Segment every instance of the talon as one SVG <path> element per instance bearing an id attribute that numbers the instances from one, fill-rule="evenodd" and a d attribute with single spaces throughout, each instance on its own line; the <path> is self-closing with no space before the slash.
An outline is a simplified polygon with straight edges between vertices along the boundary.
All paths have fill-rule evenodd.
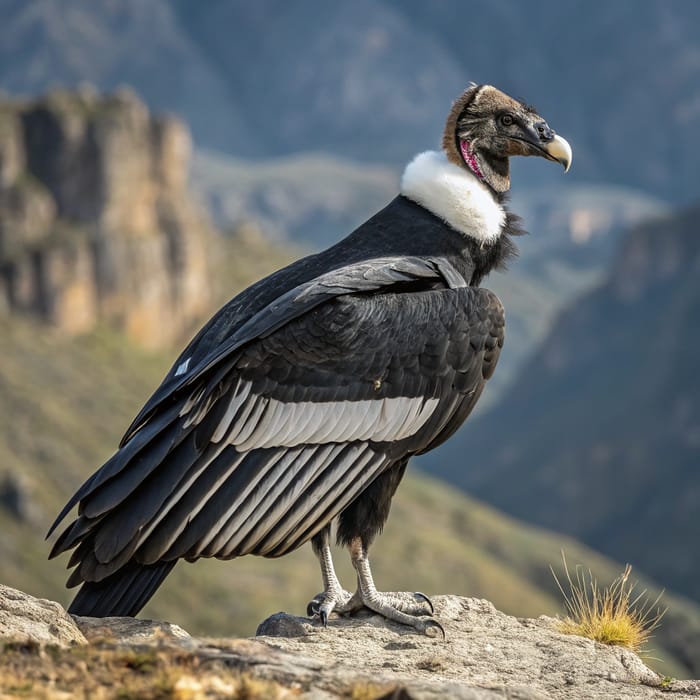
<path id="1" fill-rule="evenodd" d="M 430 609 L 430 615 L 434 614 L 434 607 L 431 600 L 428 596 L 421 592 L 415 592 L 414 595 L 416 597 L 423 600 L 428 606 Z"/>
<path id="2" fill-rule="evenodd" d="M 440 623 L 433 619 L 429 619 L 424 622 L 423 631 L 426 636 L 433 638 L 437 637 L 439 633 L 444 641 L 446 638 L 445 631 L 443 627 Z"/>
<path id="3" fill-rule="evenodd" d="M 318 594 L 307 604 L 306 613 L 308 617 L 316 617 L 320 619 L 324 627 L 327 626 L 328 618 L 333 611 L 339 614 L 346 612 L 344 608 L 346 604 L 351 598 L 351 594 L 339 588 L 336 590 L 328 590 Z"/>
<path id="4" fill-rule="evenodd" d="M 319 616 L 323 625 L 327 627 L 328 615 L 332 612 L 342 615 L 352 614 L 363 607 L 398 624 L 407 626 L 430 637 L 445 636 L 444 628 L 430 617 L 435 612 L 431 599 L 423 593 L 395 592 L 382 593 L 378 592 L 373 581 L 364 543 L 357 537 L 350 542 L 351 560 L 357 575 L 358 588 L 353 595 L 342 589 L 332 568 L 330 549 L 328 543 L 328 532 L 324 531 L 323 541 L 315 543 L 314 550 L 320 560 L 325 589 L 312 602 L 311 610 Z M 321 603 L 315 607 L 312 603 Z M 426 605 L 430 612 L 426 612 Z"/>

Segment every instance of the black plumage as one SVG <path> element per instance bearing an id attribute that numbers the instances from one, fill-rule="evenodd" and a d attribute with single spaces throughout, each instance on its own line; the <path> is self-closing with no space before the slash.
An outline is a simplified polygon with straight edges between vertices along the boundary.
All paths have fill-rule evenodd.
<path id="1" fill-rule="evenodd" d="M 502 207 L 502 196 L 464 160 L 456 167 L 444 156 L 426 154 L 405 177 L 405 192 L 336 246 L 301 260 L 250 287 L 222 308 L 191 342 L 129 428 L 114 456 L 78 490 L 58 517 L 54 528 L 77 503 L 79 517 L 57 538 L 51 556 L 72 548 L 70 585 L 84 584 L 69 610 L 82 615 L 134 615 L 141 609 L 180 558 L 193 561 L 201 557 L 232 558 L 248 554 L 278 557 L 311 540 L 320 559 L 325 589 L 311 608 L 325 620 L 331 611 L 348 612 L 364 604 L 391 618 L 427 631 L 437 625 L 412 616 L 421 608 L 375 592 L 365 552 L 388 518 L 389 505 L 411 455 L 423 453 L 447 439 L 466 419 L 495 368 L 504 337 L 503 306 L 492 293 L 478 286 L 485 275 L 513 255 L 512 235 L 521 233 L 518 220 Z M 331 522 L 338 520 L 338 540 L 349 547 L 358 576 L 358 591 L 353 597 L 341 589 L 332 568 L 328 543 Z M 448 212 L 454 187 L 435 192 L 434 168 L 456 178 L 456 194 L 468 203 Z M 475 101 L 483 88 L 470 88 Z"/>

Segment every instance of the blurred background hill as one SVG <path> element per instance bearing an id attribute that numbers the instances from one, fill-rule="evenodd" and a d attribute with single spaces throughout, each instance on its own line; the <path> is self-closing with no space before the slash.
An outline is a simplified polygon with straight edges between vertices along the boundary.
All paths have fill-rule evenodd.
<path id="1" fill-rule="evenodd" d="M 508 92 L 525 97 L 566 131 L 575 148 L 577 161 L 572 180 L 629 185 L 669 200 L 682 201 L 695 196 L 692 163 L 686 154 L 698 137 L 700 121 L 697 80 L 700 7 L 692 0 L 621 0 L 593 11 L 586 0 L 542 0 L 528 5 L 511 0 L 485 2 L 395 0 L 322 3 L 312 0 L 261 0 L 255 3 L 209 0 L 205 7 L 187 0 L 131 0 L 92 2 L 81 0 L 2 0 L 3 36 L 0 46 L 0 87 L 12 94 L 40 93 L 55 85 L 75 85 L 85 80 L 107 91 L 128 83 L 154 108 L 179 113 L 191 124 L 198 145 L 238 155 L 273 157 L 304 151 L 322 151 L 356 159 L 402 164 L 420 147 L 435 146 L 444 118 L 444 109 L 469 79 L 496 84 Z M 530 177 L 549 177 L 546 167 L 530 167 Z M 673 140 L 658 137 L 660 130 L 673 133 Z"/>
<path id="2" fill-rule="evenodd" d="M 514 163 L 512 206 L 532 234 L 519 242 L 522 257 L 487 283 L 503 298 L 508 314 L 508 336 L 498 371 L 473 420 L 447 445 L 421 462 L 424 469 L 515 516 L 581 540 L 616 562 L 555 534 L 529 528 L 426 477 L 416 477 L 401 488 L 386 536 L 378 547 L 377 578 L 389 587 L 410 584 L 431 591 L 485 595 L 507 613 L 555 612 L 558 605 L 547 565 L 556 564 L 560 547 L 608 580 L 629 560 L 655 586 L 668 587 L 670 610 L 657 642 L 674 674 L 700 674 L 699 456 L 698 357 L 698 153 L 700 149 L 700 5 L 692 0 L 621 0 L 592 8 L 588 2 L 358 0 L 352 3 L 211 0 L 205 4 L 176 0 L 0 0 L 0 553 L 3 582 L 66 602 L 61 566 L 43 561 L 48 547 L 40 540 L 60 503 L 101 463 L 186 338 L 219 304 L 252 281 L 296 257 L 336 241 L 395 195 L 402 166 L 417 152 L 437 145 L 447 107 L 468 81 L 489 82 L 532 103 L 574 146 L 574 169 L 565 179 L 553 166 L 527 159 Z M 255 622 L 279 606 L 301 612 L 319 585 L 308 552 L 283 560 L 183 565 L 149 610 L 201 631 L 253 633 Z M 192 589 L 208 602 L 189 613 Z"/>
<path id="3" fill-rule="evenodd" d="M 440 475 L 513 514 L 575 536 L 615 558 L 629 558 L 668 587 L 700 600 L 697 557 L 698 517 L 700 502 L 700 377 L 700 232 L 698 228 L 700 209 L 696 206 L 675 215 L 643 224 L 628 233 L 604 283 L 572 304 L 558 319 L 541 348 L 525 366 L 498 409 L 469 424 L 438 456 L 424 460 Z M 501 440 L 504 424 L 508 429 L 507 440 Z"/>

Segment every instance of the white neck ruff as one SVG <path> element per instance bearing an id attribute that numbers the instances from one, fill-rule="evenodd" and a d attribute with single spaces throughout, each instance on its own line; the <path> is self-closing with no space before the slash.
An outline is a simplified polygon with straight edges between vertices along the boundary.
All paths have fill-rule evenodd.
<path id="1" fill-rule="evenodd" d="M 487 186 L 470 173 L 449 161 L 443 152 L 427 151 L 417 155 L 407 166 L 402 177 L 400 190 L 403 195 L 424 207 L 443 220 L 453 228 L 483 244 L 496 242 L 500 236 L 507 215 Z"/>

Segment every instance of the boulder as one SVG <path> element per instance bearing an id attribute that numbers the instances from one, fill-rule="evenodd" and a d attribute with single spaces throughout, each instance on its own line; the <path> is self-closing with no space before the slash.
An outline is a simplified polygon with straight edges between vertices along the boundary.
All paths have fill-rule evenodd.
<path id="1" fill-rule="evenodd" d="M 69 614 L 56 602 L 37 598 L 12 588 L 0 584 L 0 640 L 20 644 L 50 644 L 64 647 L 79 644 L 86 644 L 87 641 Z"/>
<path id="2" fill-rule="evenodd" d="M 548 698 L 631 699 L 662 697 L 663 680 L 635 654 L 627 649 L 602 645 L 589 639 L 559 633 L 557 620 L 546 617 L 535 619 L 516 618 L 500 612 L 488 601 L 454 596 L 437 596 L 432 599 L 436 617 L 445 628 L 445 639 L 423 636 L 368 612 L 355 617 L 332 619 L 325 630 L 313 621 L 280 613 L 261 623 L 258 639 L 286 653 L 308 656 L 321 663 L 323 670 L 313 682 L 327 691 L 361 681 L 383 687 L 393 685 L 404 689 L 412 699 L 463 698 L 472 700 L 491 700 L 497 698 L 517 698 L 521 700 L 543 700 Z M 681 693 L 678 697 L 694 697 Z"/>

